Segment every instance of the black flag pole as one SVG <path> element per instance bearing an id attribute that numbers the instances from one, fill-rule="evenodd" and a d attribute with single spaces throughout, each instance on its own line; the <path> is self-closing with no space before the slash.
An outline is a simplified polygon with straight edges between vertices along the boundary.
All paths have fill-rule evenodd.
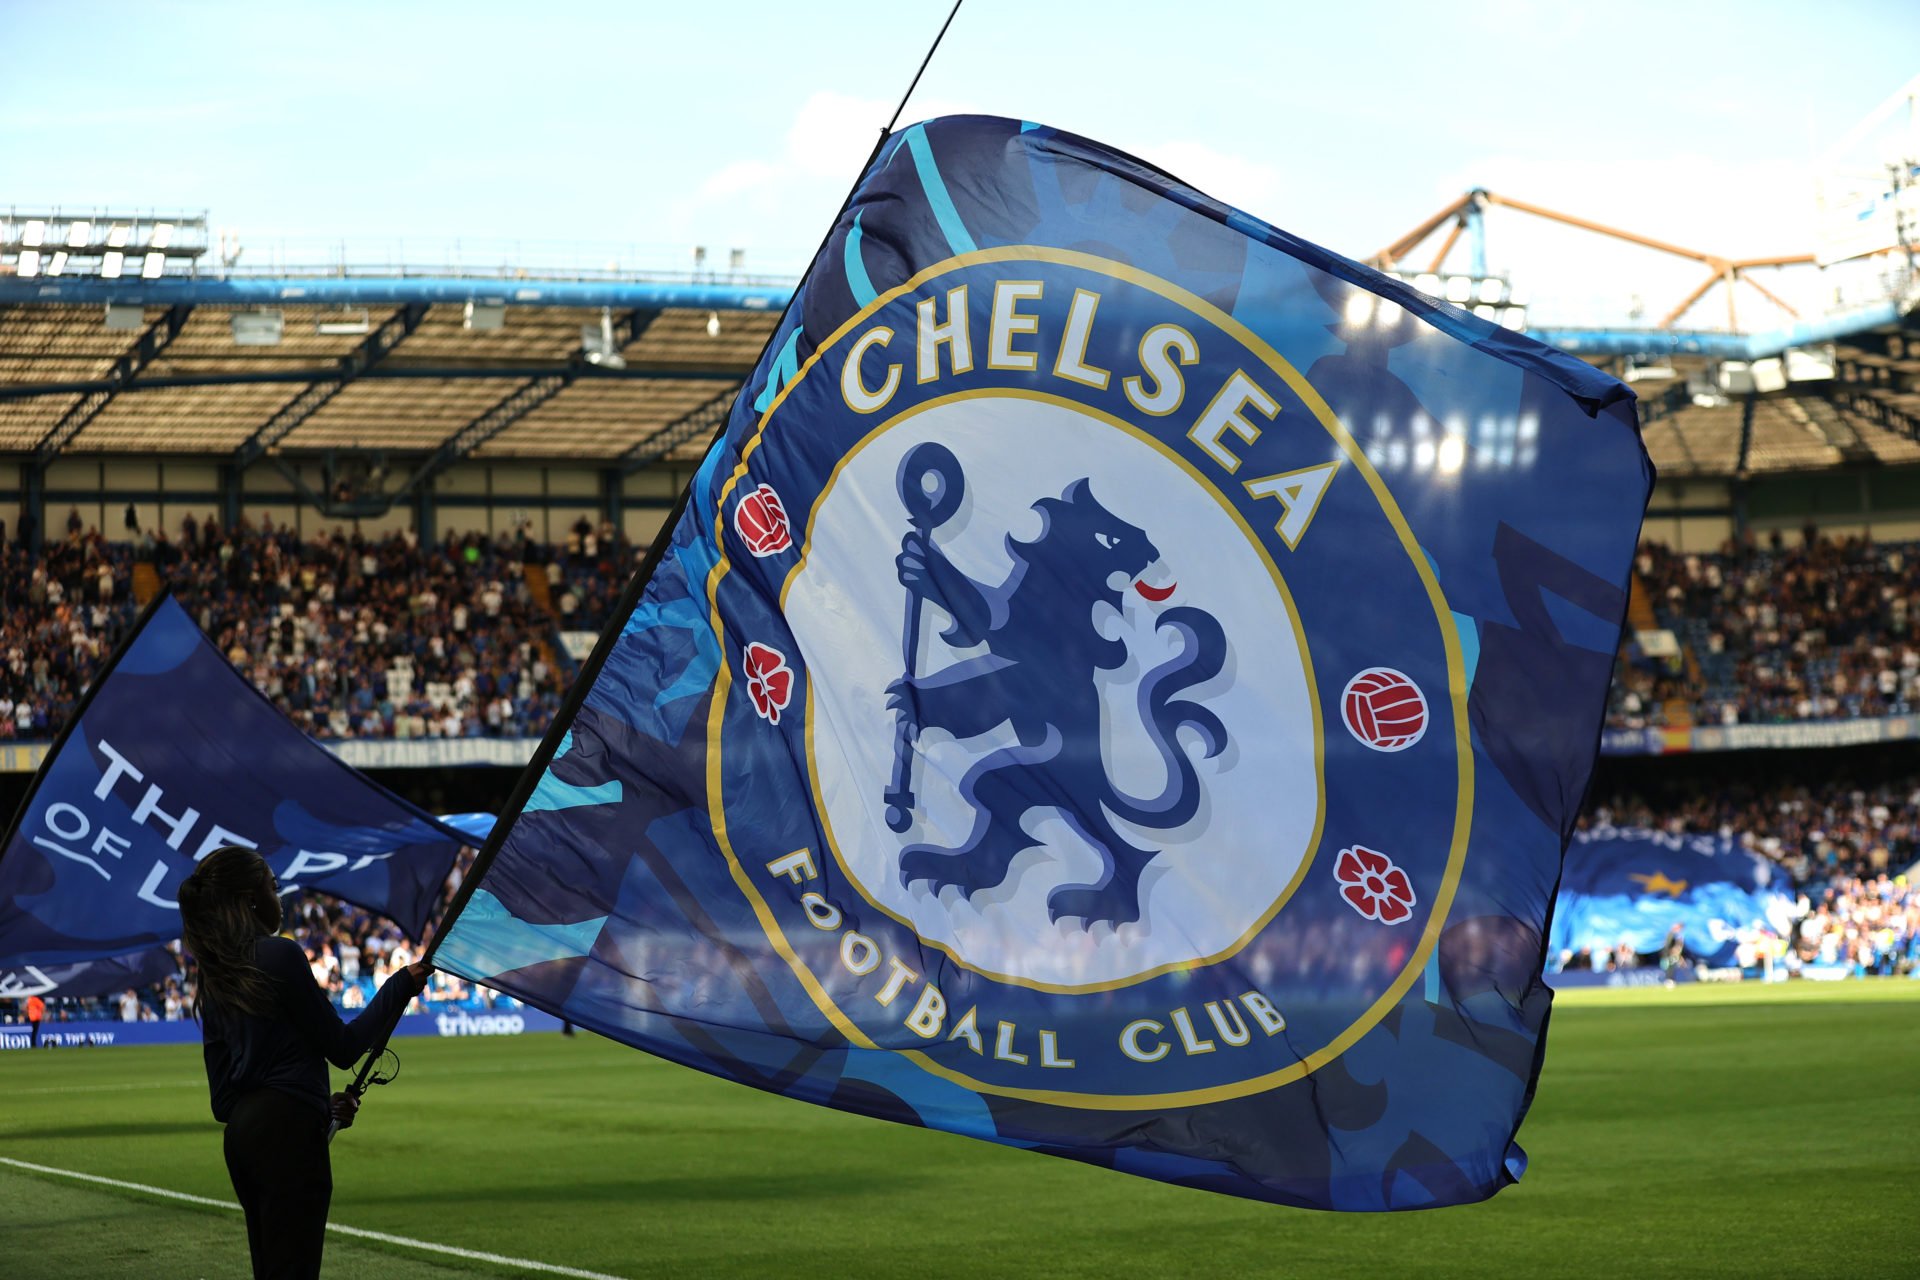
<path id="1" fill-rule="evenodd" d="M 494 827 L 443 914 L 433 927 L 423 958 L 431 962 L 448 928 L 459 918 L 548 766 L 600 673 L 625 624 L 666 553 L 674 530 L 688 507 L 697 474 L 688 481 L 610 613 L 590 655 L 573 682 L 539 746 L 518 779 Z M 901 118 L 910 99 L 965 1 L 955 1 L 856 176 L 794 289 L 780 322 L 774 326 L 752 366 L 757 369 L 782 331 L 787 316 L 802 297 L 815 265 Z M 385 1053 L 393 1028 L 389 1026 L 372 1046 L 348 1091 L 357 1101 L 371 1085 L 387 1081 L 374 1075 L 376 1065 Z M 710 452 L 725 432 L 731 415 L 720 422 L 706 445 Z M 330 1125 L 329 1140 L 339 1126 Z"/>

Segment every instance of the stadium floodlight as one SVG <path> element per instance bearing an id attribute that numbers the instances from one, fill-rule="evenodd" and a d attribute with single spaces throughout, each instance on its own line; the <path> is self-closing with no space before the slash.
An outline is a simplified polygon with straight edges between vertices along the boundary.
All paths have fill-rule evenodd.
<path id="1" fill-rule="evenodd" d="M 1422 273 L 1414 277 L 1413 282 L 1415 288 L 1421 292 L 1434 297 L 1441 296 L 1441 284 L 1440 277 L 1434 273 Z"/>
<path id="2" fill-rule="evenodd" d="M 248 312 L 234 312 L 230 320 L 231 335 L 236 346 L 271 346 L 280 344 L 284 326 L 284 314 L 277 310 Z"/>
<path id="3" fill-rule="evenodd" d="M 719 338 L 721 331 L 721 322 L 717 311 L 710 311 L 705 326 L 705 332 L 709 338 Z"/>
<path id="4" fill-rule="evenodd" d="M 316 322 L 315 329 L 317 334 L 325 336 L 358 336 L 368 334 L 371 330 L 369 313 L 363 309 L 356 312 L 350 311 L 322 317 Z"/>
<path id="5" fill-rule="evenodd" d="M 1479 300 L 1483 303 L 1497 303 L 1501 301 L 1505 290 L 1505 282 L 1496 277 L 1485 277 L 1479 281 Z"/>
<path id="6" fill-rule="evenodd" d="M 1473 307 L 1473 311 L 1476 316 L 1490 322 L 1497 323 L 1499 319 L 1500 313 L 1498 307 L 1483 303 Z"/>
<path id="7" fill-rule="evenodd" d="M 729 252 L 729 272 L 738 273 L 744 268 L 745 250 L 740 248 L 731 248 Z"/>
<path id="8" fill-rule="evenodd" d="M 1444 295 L 1447 301 L 1462 305 L 1470 300 L 1473 290 L 1473 282 L 1471 277 L 1463 276 L 1450 276 L 1445 279 Z"/>
<path id="9" fill-rule="evenodd" d="M 463 327 L 469 331 L 490 332 L 503 329 L 507 309 L 503 303 L 481 303 L 470 300 L 465 305 L 463 316 Z"/>
<path id="10" fill-rule="evenodd" d="M 1504 327 L 1516 331 L 1524 329 L 1526 312 L 1524 307 L 1509 305 L 1502 311 L 1499 323 Z"/>
<path id="11" fill-rule="evenodd" d="M 94 276 L 111 280 L 137 274 L 149 280 L 166 275 L 175 259 L 195 260 L 205 253 L 206 219 L 200 216 L 168 215 L 162 222 L 145 215 L 114 216 L 100 211 L 75 216 L 53 209 L 35 213 L 15 210 L 0 222 L 0 248 L 12 273 L 46 277 Z M 20 255 L 32 254 L 21 265 Z"/>
<path id="12" fill-rule="evenodd" d="M 141 305 L 108 303 L 105 308 L 104 328 L 109 331 L 137 331 L 143 328 L 145 323 L 145 308 Z"/>

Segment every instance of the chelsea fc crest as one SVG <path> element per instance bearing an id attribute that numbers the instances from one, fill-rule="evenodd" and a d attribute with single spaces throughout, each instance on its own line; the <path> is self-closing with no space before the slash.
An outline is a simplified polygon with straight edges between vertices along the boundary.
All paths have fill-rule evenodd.
<path id="1" fill-rule="evenodd" d="M 823 1019 L 854 1045 L 901 1051 L 935 1073 L 982 1092 L 1098 1107 L 1154 1108 L 1254 1092 L 1315 1071 L 1381 1019 L 1430 962 L 1464 858 L 1473 799 L 1462 646 L 1439 584 L 1384 484 L 1308 383 L 1240 322 L 1190 293 L 1118 263 L 1067 251 L 1012 246 L 953 258 L 873 301 L 819 346 L 763 413 L 707 513 L 719 562 L 707 581 L 725 662 L 709 715 L 709 807 L 734 879 Z"/>

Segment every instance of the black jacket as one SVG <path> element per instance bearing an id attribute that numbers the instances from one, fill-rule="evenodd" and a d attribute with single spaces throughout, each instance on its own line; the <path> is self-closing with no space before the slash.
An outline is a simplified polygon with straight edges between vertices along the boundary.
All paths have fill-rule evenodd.
<path id="1" fill-rule="evenodd" d="M 205 1058 L 214 1118 L 225 1124 L 241 1096 L 263 1087 L 278 1090 L 326 1112 L 330 1093 L 328 1063 L 345 1070 L 366 1052 L 380 1032 L 390 1026 L 421 987 L 406 970 L 392 975 L 358 1018 L 344 1024 L 325 993 L 314 980 L 304 952 L 296 942 L 280 937 L 261 937 L 256 944 L 256 963 L 270 977 L 274 1002 L 268 1017 L 224 1010 L 210 997 L 203 998 L 201 1010 Z"/>

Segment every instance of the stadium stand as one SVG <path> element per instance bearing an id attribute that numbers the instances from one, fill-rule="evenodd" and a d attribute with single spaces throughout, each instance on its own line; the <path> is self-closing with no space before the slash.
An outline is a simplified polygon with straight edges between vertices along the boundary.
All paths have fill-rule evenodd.
<path id="1" fill-rule="evenodd" d="M 244 520 L 230 531 L 188 514 L 173 539 L 163 530 L 142 530 L 137 543 L 111 542 L 71 512 L 67 535 L 35 552 L 15 542 L 0 548 L 0 606 L 0 739 L 45 739 L 65 720 L 89 678 L 131 625 L 139 606 L 163 581 L 228 656 L 285 713 L 315 738 L 539 737 L 572 674 L 556 632 L 559 627 L 598 627 L 632 564 L 632 546 L 609 525 L 580 524 L 558 548 L 515 536 L 449 535 L 441 544 L 423 548 L 406 532 L 373 539 L 339 531 L 302 540 L 286 529 Z M 149 587 L 134 581 L 145 568 Z"/>
<path id="2" fill-rule="evenodd" d="M 1896 329 L 1887 333 L 1865 332 L 1835 342 L 1833 364 L 1806 371 L 1827 376 L 1804 377 L 1771 391 L 1731 394 L 1725 390 L 1724 367 L 1698 359 L 1677 359 L 1653 367 L 1662 377 L 1637 382 L 1643 401 L 1644 440 L 1663 478 L 1742 477 L 1768 473 L 1804 472 L 1852 465 L 1900 466 L 1920 463 L 1920 358 L 1906 336 Z M 1769 367 L 1760 377 L 1784 376 Z M 1900 353 L 1882 355 L 1875 347 Z"/>
<path id="3" fill-rule="evenodd" d="M 1778 534 L 1763 548 L 1740 546 L 1718 555 L 1677 554 L 1657 543 L 1644 544 L 1637 563 L 1660 625 L 1679 637 L 1683 648 L 1679 669 L 1660 687 L 1667 700 L 1681 699 L 1692 722 L 1729 724 L 1908 714 L 1920 701 L 1920 565 L 1920 548 L 1911 543 L 1875 544 L 1863 538 L 1830 539 L 1811 532 L 1792 548 Z"/>
<path id="4" fill-rule="evenodd" d="M 496 329 L 473 327 L 465 306 L 402 301 L 385 315 L 336 307 L 284 305 L 272 311 L 193 303 L 141 308 L 135 323 L 156 349 L 138 371 L 139 395 L 119 396 L 115 369 L 129 354 L 126 334 L 104 328 L 99 305 L 12 306 L 0 315 L 0 452 L 40 451 L 56 430 L 72 431 L 59 447 L 79 452 L 224 454 L 356 447 L 431 453 L 482 419 L 482 438 L 462 441 L 461 456 L 615 459 L 637 448 L 688 449 L 690 442 L 667 434 L 703 405 L 734 392 L 775 321 L 772 311 L 626 308 L 610 325 L 611 348 L 591 349 L 583 340 L 604 318 L 600 309 L 523 306 Z M 238 345 L 235 321 L 263 313 L 276 316 L 273 345 Z M 397 287 L 388 292 L 409 300 L 424 291 Z"/>
<path id="5" fill-rule="evenodd" d="M 1920 974 L 1920 880 L 1910 869 L 1920 857 L 1920 774 L 1869 784 L 1839 777 L 1808 782 L 1664 786 L 1651 796 L 1625 791 L 1599 798 L 1582 817 L 1582 829 L 1607 825 L 1653 829 L 1672 834 L 1729 835 L 1773 861 L 1785 875 L 1796 896 L 1785 932 L 1759 927 L 1741 941 L 1740 968 L 1794 973 L 1809 965 L 1846 968 L 1857 976 Z M 1561 967 L 1627 968 L 1653 963 L 1656 958 L 1618 949 L 1610 956 L 1556 956 Z"/>
<path id="6" fill-rule="evenodd" d="M 295 270 L 209 265 L 205 218 L 10 212 L 0 219 L 0 753 L 19 784 L 40 757 L 8 749 L 50 741 L 143 602 L 168 587 L 264 694 L 315 737 L 333 744 L 538 738 L 571 680 L 582 637 L 599 629 L 774 328 L 793 281 L 739 275 L 430 266 Z M 1484 211 L 1497 207 L 1664 246 L 1485 191 L 1470 192 L 1374 259 L 1432 293 L 1498 301 L 1475 309 L 1557 343 L 1632 382 L 1641 399 L 1645 443 L 1659 471 L 1606 723 L 1629 737 L 1749 726 L 1820 725 L 1920 713 L 1920 329 L 1913 272 L 1891 256 L 1869 264 L 1867 293 L 1805 322 L 1752 275 L 1812 261 L 1810 254 L 1740 263 L 1680 250 L 1761 293 L 1796 325 L 1754 333 L 1677 327 L 1711 281 L 1656 325 L 1587 329 L 1531 327 L 1517 289 L 1484 269 Z M 1665 785 L 1635 789 L 1602 766 L 1592 818 L 1677 832 L 1729 832 L 1776 861 L 1800 894 L 1788 933 L 1750 943 L 1754 964 L 1848 966 L 1858 973 L 1912 973 L 1920 963 L 1920 901 L 1904 871 L 1920 857 L 1920 771 L 1868 783 L 1836 756 L 1792 782 L 1706 780 L 1681 759 L 1658 760 Z M 395 925 L 312 894 L 289 922 L 338 1002 L 351 1009 L 408 951 Z M 130 999 L 54 1003 L 54 1018 L 179 1017 L 193 994 L 191 961 L 173 978 Z M 23 230 L 36 217 L 47 243 L 87 244 L 60 280 L 25 271 Z M 108 226 L 145 251 L 146 271 L 106 272 Z M 426 1002 L 481 1009 L 491 997 L 441 977 Z M 1475 248 L 1470 276 L 1444 269 L 1456 241 Z M 1451 223 L 1431 265 L 1408 255 Z M 382 779 L 404 792 L 424 788 L 393 772 Z M 1681 750 L 1741 745 L 1692 737 Z M 503 794 L 513 775 L 493 758 Z"/>

